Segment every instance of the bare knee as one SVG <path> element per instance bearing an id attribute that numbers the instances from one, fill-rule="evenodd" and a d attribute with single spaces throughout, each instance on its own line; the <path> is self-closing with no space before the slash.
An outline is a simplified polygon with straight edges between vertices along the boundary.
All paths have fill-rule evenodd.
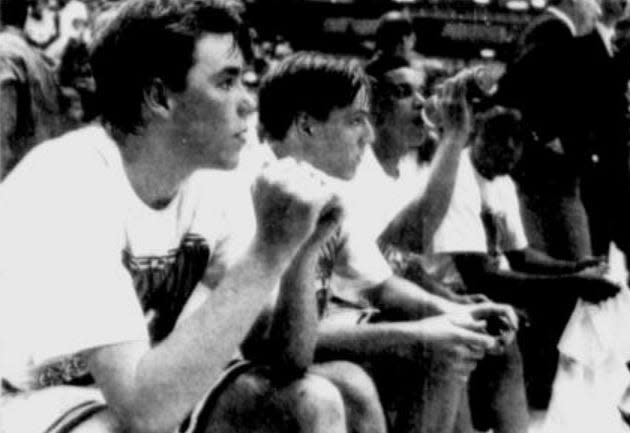
<path id="1" fill-rule="evenodd" d="M 294 382 L 282 389 L 278 391 L 277 400 L 281 402 L 289 402 L 292 407 L 292 411 L 299 424 L 304 425 L 345 425 L 345 413 L 343 399 L 338 389 L 329 381 L 321 377 L 313 375 L 308 375 L 303 378 Z"/>
<path id="2" fill-rule="evenodd" d="M 346 361 L 337 361 L 318 365 L 312 369 L 314 373 L 322 375 L 332 382 L 340 391 L 345 402 L 347 420 L 351 431 L 358 432 L 368 432 L 373 433 L 386 431 L 386 424 L 385 417 L 377 389 L 372 379 L 364 369 L 357 365 Z"/>
<path id="3" fill-rule="evenodd" d="M 334 383 L 340 391 L 345 401 L 351 403 L 359 409 L 370 410 L 376 407 L 380 407 L 380 403 L 378 393 L 372 378 L 366 373 L 364 369 L 357 365 L 349 362 L 341 361 L 330 363 L 336 371 L 334 375 L 325 376 Z"/>
<path id="4" fill-rule="evenodd" d="M 221 396 L 219 403 L 214 411 L 213 419 L 208 423 L 209 431 L 231 432 L 236 431 L 317 433 L 322 432 L 343 432 L 345 425 L 345 414 L 342 397 L 336 387 L 326 379 L 311 374 L 282 386 L 278 386 L 264 374 L 251 374 L 241 375 Z"/>

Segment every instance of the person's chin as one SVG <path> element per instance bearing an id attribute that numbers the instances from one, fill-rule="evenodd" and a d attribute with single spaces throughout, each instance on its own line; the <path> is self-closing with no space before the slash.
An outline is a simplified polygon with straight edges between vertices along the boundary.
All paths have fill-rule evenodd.
<path id="1" fill-rule="evenodd" d="M 221 158 L 220 160 L 215 159 L 208 161 L 204 164 L 199 168 L 207 169 L 220 170 L 225 170 L 227 171 L 237 169 L 240 159 L 238 154 L 232 157 Z"/>
<path id="2" fill-rule="evenodd" d="M 355 166 L 355 168 L 347 169 L 342 172 L 341 171 L 337 177 L 343 180 L 348 181 L 352 180 L 355 177 L 357 169 Z"/>
<path id="3" fill-rule="evenodd" d="M 225 160 L 222 168 L 225 170 L 233 170 L 237 168 L 239 164 L 240 160 L 238 153 L 237 155 L 232 158 Z"/>

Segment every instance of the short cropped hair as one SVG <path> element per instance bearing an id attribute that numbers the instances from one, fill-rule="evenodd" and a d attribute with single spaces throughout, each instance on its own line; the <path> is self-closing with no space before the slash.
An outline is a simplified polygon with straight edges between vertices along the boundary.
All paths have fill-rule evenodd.
<path id="1" fill-rule="evenodd" d="M 371 84 L 372 106 L 372 113 L 376 125 L 380 125 L 384 122 L 385 116 L 393 107 L 393 88 L 387 74 L 392 71 L 402 68 L 410 68 L 411 64 L 406 58 L 399 56 L 384 55 L 376 57 L 369 62 L 365 68 L 369 76 Z"/>
<path id="2" fill-rule="evenodd" d="M 522 119 L 520 111 L 510 108 L 497 105 L 481 113 L 476 114 L 475 119 L 475 130 L 474 135 L 480 138 L 483 143 L 502 146 L 509 142 L 509 139 L 513 139 L 515 145 L 522 145 L 528 137 Z"/>
<path id="3" fill-rule="evenodd" d="M 242 6 L 239 0 L 127 0 L 114 11 L 107 11 L 110 15 L 97 32 L 91 51 L 91 63 L 96 85 L 97 98 L 104 121 L 124 133 L 136 133 L 144 124 L 142 114 L 144 91 L 158 78 L 168 88 L 176 92 L 185 90 L 187 83 L 187 75 L 194 62 L 194 54 L 197 41 L 207 33 L 234 35 L 235 49 L 239 48 L 247 59 L 250 53 L 249 36 L 240 16 Z"/>
<path id="4" fill-rule="evenodd" d="M 369 94 L 369 81 L 358 60 L 311 52 L 299 52 L 284 59 L 263 78 L 259 93 L 259 119 L 264 137 L 279 141 L 284 140 L 291 126 L 300 114 L 307 114 L 321 121 L 326 121 L 334 109 L 350 106 L 362 88 Z"/>
<path id="5" fill-rule="evenodd" d="M 28 13 L 28 2 L 25 0 L 0 0 L 0 27 L 5 26 L 14 26 L 20 28 L 24 28 Z"/>

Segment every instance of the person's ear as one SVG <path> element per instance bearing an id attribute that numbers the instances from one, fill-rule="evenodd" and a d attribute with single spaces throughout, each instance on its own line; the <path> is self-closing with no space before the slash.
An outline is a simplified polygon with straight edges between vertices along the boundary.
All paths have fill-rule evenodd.
<path id="1" fill-rule="evenodd" d="M 149 112 L 160 117 L 165 118 L 170 116 L 173 105 L 173 102 L 169 95 L 170 93 L 168 89 L 161 80 L 156 78 L 151 83 L 144 91 L 144 103 Z"/>
<path id="2" fill-rule="evenodd" d="M 298 134 L 303 135 L 309 137 L 313 137 L 315 130 L 315 119 L 311 116 L 305 113 L 299 113 L 296 119 L 295 124 Z"/>

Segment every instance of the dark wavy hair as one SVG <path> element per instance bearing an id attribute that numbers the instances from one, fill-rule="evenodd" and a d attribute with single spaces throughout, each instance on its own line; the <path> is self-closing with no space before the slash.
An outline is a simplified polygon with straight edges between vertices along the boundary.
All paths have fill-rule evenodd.
<path id="1" fill-rule="evenodd" d="M 27 19 L 29 2 L 26 0 L 0 0 L 0 27 L 5 26 L 14 26 L 19 28 L 23 27 Z"/>
<path id="2" fill-rule="evenodd" d="M 362 88 L 369 92 L 369 83 L 368 78 L 358 60 L 311 52 L 299 52 L 284 59 L 263 78 L 259 93 L 259 119 L 263 136 L 280 141 L 284 139 L 292 124 L 300 114 L 305 113 L 321 121 L 326 121 L 333 109 L 346 107 L 352 103 Z"/>
<path id="3" fill-rule="evenodd" d="M 120 4 L 114 11 L 107 11 L 111 15 L 98 31 L 91 49 L 90 61 L 96 84 L 97 99 L 104 121 L 124 133 L 135 133 L 143 126 L 142 109 L 145 90 L 158 78 L 170 89 L 177 92 L 186 89 L 188 73 L 194 62 L 194 52 L 197 41 L 207 33 L 234 35 L 236 49 L 240 49 L 247 59 L 251 53 L 248 32 L 241 19 L 242 4 L 236 0 L 130 0 Z"/>

